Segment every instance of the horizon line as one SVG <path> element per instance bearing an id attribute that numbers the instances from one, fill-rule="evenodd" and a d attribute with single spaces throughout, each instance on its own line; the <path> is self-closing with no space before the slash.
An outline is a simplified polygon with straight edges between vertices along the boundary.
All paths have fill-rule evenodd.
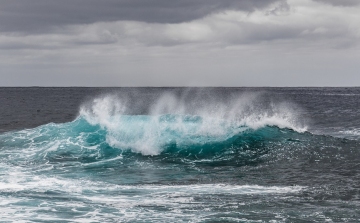
<path id="1" fill-rule="evenodd" d="M 0 88 L 356 88 L 360 87 L 360 86 L 39 86 L 33 85 L 35 86 L 0 86 Z"/>

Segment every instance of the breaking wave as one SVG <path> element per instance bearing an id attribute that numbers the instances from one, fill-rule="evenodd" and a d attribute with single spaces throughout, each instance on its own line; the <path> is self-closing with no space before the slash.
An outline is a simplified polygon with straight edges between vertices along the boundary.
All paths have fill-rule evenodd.
<path id="1" fill-rule="evenodd" d="M 209 100 L 211 96 L 207 95 L 207 100 L 202 100 L 196 97 L 191 100 L 183 95 L 165 94 L 152 102 L 145 114 L 132 114 L 130 103 L 116 95 L 108 95 L 96 98 L 86 103 L 81 107 L 78 118 L 71 122 L 58 124 L 51 123 L 31 129 L 8 133 L 1 136 L 3 144 L 10 148 L 14 146 L 25 149 L 27 153 L 35 149 L 33 155 L 41 157 L 61 157 L 66 156 L 76 158 L 87 156 L 87 159 L 99 159 L 107 154 L 118 155 L 127 151 L 144 155 L 159 155 L 165 152 L 172 151 L 176 153 L 201 155 L 218 153 L 220 151 L 232 148 L 244 148 L 260 142 L 267 138 L 274 140 L 278 137 L 280 132 L 291 133 L 295 131 L 302 132 L 306 131 L 306 126 L 300 122 L 294 105 L 281 102 L 276 103 L 262 100 L 261 94 L 251 94 L 214 103 Z"/>
<path id="2" fill-rule="evenodd" d="M 150 106 L 146 115 L 131 115 L 127 114 L 128 107 L 124 101 L 114 96 L 107 96 L 94 99 L 92 102 L 82 106 L 78 120 L 79 122 L 83 121 L 104 131 L 106 141 L 111 147 L 122 149 L 130 149 L 134 152 L 142 153 L 144 155 L 158 155 L 167 147 L 171 145 L 180 148 L 210 146 L 217 143 L 224 144 L 230 144 L 240 135 L 244 132 L 264 128 L 268 126 L 274 126 L 280 128 L 286 128 L 301 132 L 306 131 L 306 126 L 300 123 L 294 108 L 284 103 L 269 103 L 265 105 L 261 103 L 258 95 L 247 95 L 227 103 L 214 103 L 207 101 L 204 102 L 199 100 L 192 102 L 183 98 L 179 98 L 171 94 L 166 94 L 162 96 Z M 80 125 L 87 125 L 83 123 Z"/>
<path id="3" fill-rule="evenodd" d="M 303 156 L 303 159 L 319 160 L 323 158 L 336 159 L 351 158 L 350 153 L 357 146 L 357 142 L 332 137 L 324 135 L 314 135 L 306 131 L 306 126 L 301 118 L 297 115 L 298 108 L 293 104 L 279 101 L 275 102 L 264 98 L 262 94 L 246 94 L 236 98 L 232 97 L 219 103 L 212 103 L 210 95 L 202 101 L 192 95 L 193 100 L 182 95 L 166 94 L 152 101 L 143 114 L 136 114 L 131 108 L 132 101 L 127 101 L 116 95 L 106 95 L 89 101 L 81 106 L 78 117 L 72 122 L 56 124 L 51 123 L 31 129 L 6 133 L 0 136 L 3 158 L 14 162 L 27 163 L 31 162 L 42 163 L 66 163 L 70 165 L 107 165 L 122 160 L 128 164 L 145 157 L 151 157 L 166 162 L 189 164 L 193 162 L 200 162 L 206 165 L 213 165 L 218 166 L 225 165 L 240 166 L 256 164 L 265 160 L 269 161 L 281 158 L 288 159 L 295 156 Z M 344 141 L 348 150 L 338 150 L 345 146 Z M 11 155 L 11 159 L 6 158 Z"/>

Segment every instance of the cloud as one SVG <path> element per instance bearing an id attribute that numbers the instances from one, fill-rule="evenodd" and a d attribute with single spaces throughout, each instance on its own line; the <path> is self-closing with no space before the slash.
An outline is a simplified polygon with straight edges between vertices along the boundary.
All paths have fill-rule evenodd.
<path id="1" fill-rule="evenodd" d="M 136 21 L 150 23 L 178 23 L 185 22 L 201 18 L 212 13 L 216 13 L 225 10 L 234 10 L 251 11 L 257 8 L 261 8 L 279 0 L 199 0 L 183 0 L 179 1 L 165 0 L 67 0 L 33 0 L 29 1 L 17 0 L 2 0 L 0 3 L 0 31 L 33 33 L 44 32 L 52 32 L 58 27 L 73 25 L 90 24 L 98 22 L 129 21 Z"/>
<path id="2" fill-rule="evenodd" d="M 13 86 L 43 85 L 111 86 L 247 86 L 285 86 L 358 85 L 360 33 L 360 5 L 349 5 L 344 7 L 318 0 L 256 1 L 226 0 L 222 1 L 208 0 L 198 1 L 194 0 L 172 1 L 167 0 L 160 6 L 161 1 L 149 0 L 116 1 L 112 0 L 98 1 L 92 0 L 32 1 L 4 0 L 0 2 L 0 76 L 4 85 Z"/>
<path id="3" fill-rule="evenodd" d="M 327 4 L 331 4 L 335 6 L 351 6 L 360 5 L 360 1 L 358 0 L 313 0 L 316 1 L 322 2 Z"/>
<path id="4" fill-rule="evenodd" d="M 186 22 L 174 23 L 151 23 L 139 21 L 96 22 L 91 24 L 78 24 L 65 26 L 55 32 L 39 34 L 14 34 L 0 35 L 0 49 L 37 48 L 47 49 L 77 47 L 89 45 L 114 45 L 126 48 L 134 46 L 140 47 L 163 46 L 172 46 L 188 44 L 199 45 L 210 45 L 214 47 L 224 47 L 240 45 L 269 44 L 288 44 L 293 43 L 293 47 L 306 47 L 311 44 L 312 46 L 338 48 L 350 47 L 358 44 L 360 40 L 360 29 L 358 25 L 360 18 L 360 7 L 343 8 L 308 0 L 290 0 L 287 2 L 278 2 L 261 9 L 256 9 L 250 12 L 235 10 L 227 10 L 210 14 L 204 17 Z"/>
<path id="5" fill-rule="evenodd" d="M 181 23 L 169 24 L 150 23 L 131 21 L 125 21 L 102 23 L 97 23 L 89 25 L 74 27 L 75 31 L 82 27 L 81 31 L 77 36 L 77 42 L 112 43 L 140 44 L 146 46 L 168 46 L 188 44 L 210 44 L 223 47 L 235 45 L 260 44 L 286 43 L 293 42 L 295 47 L 301 47 L 311 44 L 333 48 L 340 47 L 347 47 L 358 44 L 360 40 L 360 28 L 357 23 L 360 21 L 360 8 L 342 8 L 315 2 L 308 0 L 289 0 L 289 4 L 282 2 L 274 4 L 262 9 L 257 9 L 250 13 L 244 11 L 228 10 L 212 14 L 199 19 Z"/>

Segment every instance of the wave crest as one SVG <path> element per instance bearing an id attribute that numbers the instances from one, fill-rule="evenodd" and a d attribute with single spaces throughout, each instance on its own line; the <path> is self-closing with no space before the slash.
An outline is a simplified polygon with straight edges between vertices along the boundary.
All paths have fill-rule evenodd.
<path id="1" fill-rule="evenodd" d="M 265 99 L 263 94 L 255 93 L 232 96 L 223 100 L 212 100 L 212 95 L 185 92 L 179 95 L 169 93 L 162 95 L 151 103 L 148 107 L 145 115 L 133 115 L 134 112 L 131 108 L 131 103 L 127 100 L 116 95 L 108 95 L 96 98 L 82 106 L 80 110 L 80 117 L 83 118 L 92 125 L 98 125 L 107 132 L 106 138 L 106 142 L 113 147 L 124 149 L 130 149 L 134 152 L 142 153 L 144 155 L 157 155 L 161 153 L 166 145 L 172 144 L 180 147 L 197 146 L 212 143 L 228 141 L 231 138 L 248 129 L 254 130 L 268 126 L 276 126 L 280 128 L 289 128 L 299 132 L 304 132 L 307 128 L 299 119 L 296 106 L 287 102 L 276 102 Z"/>

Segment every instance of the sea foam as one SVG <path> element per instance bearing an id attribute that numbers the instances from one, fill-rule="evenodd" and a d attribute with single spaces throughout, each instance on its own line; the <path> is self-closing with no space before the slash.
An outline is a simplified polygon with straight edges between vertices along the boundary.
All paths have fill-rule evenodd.
<path id="1" fill-rule="evenodd" d="M 106 139 L 107 143 L 113 147 L 122 149 L 127 148 L 145 155 L 157 155 L 161 153 L 165 144 L 175 144 L 181 147 L 189 145 L 198 145 L 215 142 L 222 142 L 248 129 L 254 130 L 268 126 L 276 126 L 280 128 L 289 128 L 302 133 L 306 130 L 306 126 L 299 118 L 296 106 L 288 102 L 280 101 L 265 101 L 263 93 L 250 93 L 238 95 L 233 95 L 220 101 L 213 99 L 212 95 L 205 94 L 201 92 L 184 92 L 180 94 L 168 93 L 161 95 L 149 105 L 145 115 L 131 115 L 131 103 L 128 99 L 115 94 L 98 97 L 84 104 L 80 110 L 80 116 L 92 125 L 98 125 L 107 132 Z M 137 100 L 145 100 L 140 98 Z"/>

